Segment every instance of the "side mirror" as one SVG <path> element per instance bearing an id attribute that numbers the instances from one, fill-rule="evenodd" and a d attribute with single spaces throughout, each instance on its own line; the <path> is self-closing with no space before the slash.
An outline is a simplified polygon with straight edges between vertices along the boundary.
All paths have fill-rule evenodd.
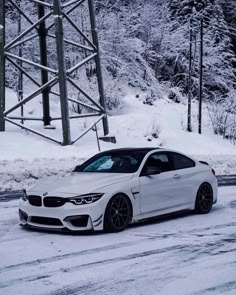
<path id="1" fill-rule="evenodd" d="M 161 172 L 162 172 L 160 167 L 152 166 L 147 166 L 149 167 L 145 167 L 147 168 L 143 171 L 142 176 L 149 176 L 161 174 Z"/>

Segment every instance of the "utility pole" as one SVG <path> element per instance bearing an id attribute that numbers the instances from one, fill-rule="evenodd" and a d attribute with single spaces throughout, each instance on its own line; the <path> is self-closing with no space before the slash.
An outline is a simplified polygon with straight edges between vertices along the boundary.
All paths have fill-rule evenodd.
<path id="1" fill-rule="evenodd" d="M 200 24 L 200 61 L 199 78 L 199 107 L 198 124 L 198 133 L 201 134 L 202 132 L 202 106 L 203 88 L 203 19 L 201 19 Z"/>
<path id="2" fill-rule="evenodd" d="M 187 125 L 187 131 L 191 132 L 192 131 L 191 120 L 191 109 L 192 91 L 192 81 L 191 83 L 192 75 L 192 43 L 193 37 L 192 24 L 192 20 L 190 17 L 189 27 L 190 31 L 189 32 L 189 39 L 190 43 L 189 48 L 189 65 L 188 82 L 188 108 Z"/>
<path id="3" fill-rule="evenodd" d="M 46 67 L 48 66 L 47 57 L 47 45 L 46 40 L 47 32 L 45 24 L 45 21 L 39 24 L 38 32 L 39 34 L 40 55 L 40 64 Z M 50 115 L 49 94 L 50 91 L 48 87 L 42 91 L 43 115 L 43 118 L 44 126 L 49 126 L 51 122 Z M 43 69 L 41 69 L 41 81 L 42 85 L 46 84 L 48 81 L 48 72 Z M 38 4 L 38 19 L 40 19 L 45 16 L 45 12 L 44 5 L 40 4 Z"/>
<path id="4" fill-rule="evenodd" d="M 0 131 L 5 131 L 4 110 L 5 112 L 5 57 L 4 53 L 5 39 L 5 0 L 0 0 Z"/>

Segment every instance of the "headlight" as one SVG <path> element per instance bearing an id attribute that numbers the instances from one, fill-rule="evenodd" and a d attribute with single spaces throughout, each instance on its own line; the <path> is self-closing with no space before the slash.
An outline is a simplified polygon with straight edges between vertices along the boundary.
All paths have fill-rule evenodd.
<path id="1" fill-rule="evenodd" d="M 21 196 L 22 200 L 27 201 L 28 199 L 28 197 L 25 189 L 24 191 L 23 189 L 22 194 Z"/>
<path id="2" fill-rule="evenodd" d="M 68 201 L 76 205 L 81 205 L 90 204 L 95 202 L 99 200 L 104 194 L 102 193 L 92 193 L 90 194 L 82 195 L 71 198 L 70 197 Z"/>

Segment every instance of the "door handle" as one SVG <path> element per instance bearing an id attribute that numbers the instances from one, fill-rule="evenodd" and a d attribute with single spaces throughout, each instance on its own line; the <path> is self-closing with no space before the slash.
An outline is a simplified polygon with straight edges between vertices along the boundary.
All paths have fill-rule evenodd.
<path id="1" fill-rule="evenodd" d="M 173 177 L 173 178 L 178 179 L 181 177 L 179 174 L 175 174 Z"/>

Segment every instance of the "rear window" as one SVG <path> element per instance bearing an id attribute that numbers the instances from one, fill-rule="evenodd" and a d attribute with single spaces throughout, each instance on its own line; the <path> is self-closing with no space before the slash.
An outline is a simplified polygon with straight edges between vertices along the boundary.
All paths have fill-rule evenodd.
<path id="1" fill-rule="evenodd" d="M 175 153 L 173 153 L 172 156 L 173 165 L 175 170 L 190 168 L 195 167 L 195 162 L 189 158 L 183 155 Z"/>

